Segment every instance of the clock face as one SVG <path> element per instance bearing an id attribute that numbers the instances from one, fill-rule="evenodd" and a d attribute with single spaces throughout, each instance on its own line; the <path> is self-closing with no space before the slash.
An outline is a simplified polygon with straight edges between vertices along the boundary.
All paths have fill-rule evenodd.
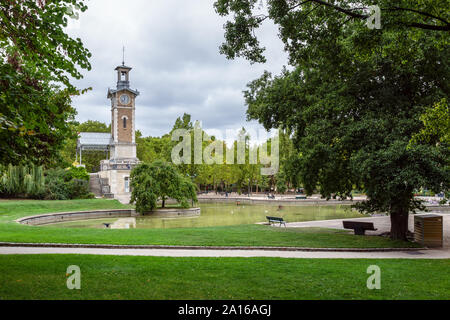
<path id="1" fill-rule="evenodd" d="M 124 94 L 120 96 L 120 101 L 121 103 L 126 105 L 127 104 L 130 102 L 130 97 L 128 95 Z"/>

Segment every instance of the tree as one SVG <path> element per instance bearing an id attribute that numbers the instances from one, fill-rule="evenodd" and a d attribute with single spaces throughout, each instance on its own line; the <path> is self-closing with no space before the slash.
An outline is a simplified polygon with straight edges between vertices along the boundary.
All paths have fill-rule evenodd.
<path id="1" fill-rule="evenodd" d="M 0 196 L 11 197 L 26 197 L 38 199 L 42 198 L 45 193 L 45 180 L 43 168 L 34 165 L 26 166 L 14 166 L 10 164 L 6 167 L 0 166 Z"/>
<path id="2" fill-rule="evenodd" d="M 195 203 L 197 201 L 195 185 L 188 178 L 184 177 L 170 164 L 163 161 L 158 160 L 150 164 L 141 164 L 134 168 L 131 173 L 131 184 L 132 192 L 131 203 L 136 203 L 136 211 L 142 214 L 154 210 L 157 206 L 157 201 L 161 200 L 164 209 L 166 200 L 170 198 L 174 199 L 184 207 L 189 207 L 188 199 Z"/>
<path id="3" fill-rule="evenodd" d="M 357 207 L 366 212 L 388 212 L 391 217 L 391 238 L 406 240 L 409 212 L 423 207 L 413 197 L 414 188 L 422 186 L 437 191 L 448 188 L 449 174 L 445 169 L 448 162 L 448 149 L 432 143 L 422 143 L 413 147 L 408 147 L 410 139 L 424 127 L 419 118 L 427 107 L 449 95 L 449 51 L 445 49 L 449 34 L 403 24 L 389 25 L 380 30 L 369 30 L 361 19 L 349 19 L 346 13 L 336 9 L 337 1 L 331 6 L 314 1 L 297 2 L 291 1 L 269 1 L 268 15 L 278 26 L 293 70 L 284 70 L 280 76 L 274 77 L 267 72 L 260 78 L 250 83 L 245 95 L 249 119 L 256 119 L 268 129 L 281 127 L 292 132 L 298 155 L 296 163 L 298 174 L 308 194 L 318 187 L 323 197 L 350 197 L 354 186 L 366 191 L 368 199 Z M 253 31 L 262 21 L 254 17 L 255 1 L 224 1 L 215 3 L 221 14 L 235 13 L 235 21 L 226 25 L 226 42 L 221 51 L 230 58 L 242 55 L 253 62 L 263 61 L 263 55 Z M 448 11 L 448 1 L 442 2 L 443 8 L 423 2 L 402 1 L 403 13 L 417 10 L 435 16 L 435 9 Z M 357 1 L 340 1 L 338 6 L 352 9 Z M 379 5 L 393 5 L 399 1 L 379 1 Z"/>
<path id="4" fill-rule="evenodd" d="M 70 126 L 74 119 L 75 111 L 71 106 L 71 97 L 84 92 L 76 89 L 69 81 L 69 76 L 80 80 L 81 74 L 77 68 L 90 69 L 88 58 L 92 55 L 84 48 L 80 39 L 72 39 L 64 31 L 69 19 L 76 17 L 79 11 L 83 12 L 87 9 L 82 0 L 43 1 L 39 0 L 16 1 L 16 0 L 0 2 L 0 83 L 0 164 L 33 162 L 37 164 L 53 165 L 59 161 L 59 152 L 62 148 L 66 139 L 71 136 Z"/>
<path id="5" fill-rule="evenodd" d="M 266 1 L 258 0 L 217 0 L 214 5 L 217 13 L 222 16 L 233 16 L 233 20 L 228 22 L 224 25 L 226 42 L 219 48 L 221 52 L 231 59 L 242 56 L 253 62 L 265 62 L 264 52 L 265 48 L 261 46 L 255 31 L 266 21 L 270 19 L 279 26 L 280 36 L 284 43 L 287 51 L 292 55 L 298 54 L 299 48 L 304 44 L 303 39 L 312 26 L 318 34 L 327 29 L 326 25 L 330 18 L 342 26 L 355 22 L 363 25 L 371 17 L 370 6 L 379 5 L 382 18 L 382 27 L 386 30 L 415 30 L 424 31 L 431 30 L 444 33 L 450 30 L 449 14 L 450 0 L 428 0 L 424 1 L 410 0 L 346 0 L 342 1 L 332 0 L 270 0 Z"/>
<path id="6" fill-rule="evenodd" d="M 276 178 L 277 182 L 276 184 L 277 192 L 284 194 L 287 190 L 287 184 L 286 179 L 283 172 L 280 172 L 277 176 Z"/>

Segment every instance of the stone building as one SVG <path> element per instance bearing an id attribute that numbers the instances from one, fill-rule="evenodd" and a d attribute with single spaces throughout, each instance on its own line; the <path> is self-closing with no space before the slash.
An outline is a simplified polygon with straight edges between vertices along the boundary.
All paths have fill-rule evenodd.
<path id="1" fill-rule="evenodd" d="M 130 195 L 130 175 L 131 171 L 139 162 L 136 152 L 135 119 L 135 102 L 139 92 L 130 88 L 130 71 L 133 69 L 122 64 L 115 69 L 117 72 L 117 85 L 115 89 L 108 89 L 107 97 L 111 102 L 111 133 L 80 133 L 77 148 L 77 162 L 80 157 L 80 165 L 82 165 L 82 155 L 83 151 L 94 150 L 101 150 L 110 155 L 109 159 L 101 161 L 99 173 L 91 175 L 91 189 L 98 196 L 103 196 L 111 198 L 116 198 L 124 202 L 129 201 Z"/>

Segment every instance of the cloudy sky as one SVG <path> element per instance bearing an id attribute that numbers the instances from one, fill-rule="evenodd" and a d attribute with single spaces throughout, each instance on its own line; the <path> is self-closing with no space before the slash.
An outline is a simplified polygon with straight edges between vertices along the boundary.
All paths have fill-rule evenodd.
<path id="1" fill-rule="evenodd" d="M 141 91 L 136 106 L 137 128 L 146 136 L 160 136 L 170 131 L 175 119 L 185 113 L 191 113 L 193 120 L 201 120 L 204 129 L 226 130 L 244 127 L 252 129 L 260 128 L 256 122 L 245 122 L 246 108 L 242 93 L 247 83 L 261 75 L 264 69 L 278 74 L 286 62 L 282 43 L 277 37 L 276 27 L 267 23 L 258 34 L 266 49 L 267 63 L 251 65 L 248 61 L 241 59 L 231 61 L 219 54 L 219 47 L 224 38 L 223 25 L 226 20 L 217 15 L 213 7 L 214 0 L 89 0 L 89 9 L 81 15 L 79 21 L 70 26 L 69 33 L 80 38 L 93 55 L 91 60 L 92 70 L 84 73 L 85 78 L 77 83 L 80 88 L 93 87 L 92 91 L 74 100 L 74 105 L 78 112 L 77 121 L 95 120 L 110 123 L 110 104 L 106 97 L 108 87 L 116 87 L 115 67 L 122 63 L 122 45 L 126 47 L 125 64 L 134 68 L 131 72 L 131 88 Z"/>

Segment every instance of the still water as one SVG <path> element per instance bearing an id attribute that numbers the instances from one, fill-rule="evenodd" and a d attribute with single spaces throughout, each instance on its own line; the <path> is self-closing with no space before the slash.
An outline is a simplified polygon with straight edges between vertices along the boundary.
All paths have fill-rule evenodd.
<path id="1" fill-rule="evenodd" d="M 263 205 L 239 205 L 228 203 L 204 203 L 199 205 L 201 209 L 201 215 L 197 217 L 165 218 L 144 216 L 136 218 L 136 228 L 175 228 L 217 226 L 223 226 L 249 224 L 266 221 L 266 216 L 282 217 L 286 222 L 294 222 L 348 218 L 361 217 L 363 216 L 346 205 L 329 205 L 293 206 Z M 119 219 L 99 219 L 97 220 L 88 220 L 68 222 L 49 225 L 55 227 L 88 228 L 104 228 L 103 223 L 114 223 Z"/>

